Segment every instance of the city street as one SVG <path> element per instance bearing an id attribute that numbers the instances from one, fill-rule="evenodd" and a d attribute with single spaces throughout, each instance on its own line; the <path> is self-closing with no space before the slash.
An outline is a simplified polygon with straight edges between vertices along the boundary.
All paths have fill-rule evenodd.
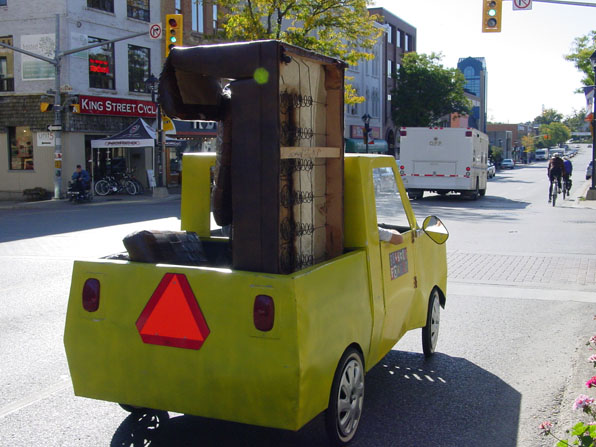
<path id="1" fill-rule="evenodd" d="M 554 207 L 547 203 L 548 183 L 545 161 L 497 172 L 496 178 L 489 180 L 486 197 L 473 201 L 450 195 L 443 197 L 429 194 L 413 203 L 419 224 L 428 214 L 440 217 L 450 232 L 447 248 L 449 267 L 447 304 L 442 314 L 437 354 L 427 361 L 423 356 L 419 330 L 406 335 L 367 376 L 364 411 L 354 446 L 431 446 L 538 447 L 555 445 L 552 439 L 539 436 L 538 424 L 547 419 L 555 424 L 554 432 L 563 435 L 578 415 L 571 407 L 576 396 L 587 391 L 584 383 L 596 372 L 586 360 L 591 353 L 584 344 L 596 331 L 596 240 L 595 235 L 596 203 L 586 203 L 578 197 L 586 191 L 585 169 L 592 151 L 584 146 L 575 158 L 572 195 Z M 137 418 L 122 410 L 117 404 L 74 397 L 62 341 L 73 260 L 98 257 L 125 251 L 121 241 L 127 233 L 142 229 L 179 229 L 179 198 L 134 201 L 123 198 L 81 205 L 59 202 L 0 206 L 0 425 L 0 446 L 238 446 L 327 446 L 323 419 L 321 415 L 295 433 L 161 412 Z"/>

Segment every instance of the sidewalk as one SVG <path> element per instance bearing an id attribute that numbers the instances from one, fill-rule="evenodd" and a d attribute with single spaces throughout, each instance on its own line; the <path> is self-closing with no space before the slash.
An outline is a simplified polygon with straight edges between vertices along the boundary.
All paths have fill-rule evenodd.
<path id="1" fill-rule="evenodd" d="M 39 209 L 56 208 L 68 206 L 76 207 L 99 206 L 114 204 L 147 203 L 156 203 L 164 201 L 168 201 L 179 200 L 181 196 L 179 188 L 168 188 L 168 195 L 163 197 L 154 197 L 150 190 L 142 195 L 131 196 L 126 194 L 120 194 L 104 196 L 94 196 L 92 201 L 80 203 L 72 203 L 67 199 L 54 199 L 39 201 L 0 201 L 0 210 L 15 209 Z"/>
<path id="2" fill-rule="evenodd" d="M 575 202 L 577 206 L 585 208 L 596 209 L 596 200 L 585 200 L 587 192 L 591 185 L 591 180 L 585 182 L 581 187 L 580 192 Z"/>

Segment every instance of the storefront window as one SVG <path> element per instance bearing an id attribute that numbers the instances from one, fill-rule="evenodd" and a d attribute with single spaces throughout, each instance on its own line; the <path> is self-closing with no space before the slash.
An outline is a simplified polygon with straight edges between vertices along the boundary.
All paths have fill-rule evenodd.
<path id="1" fill-rule="evenodd" d="M 112 0 L 87 0 L 87 7 L 97 9 L 113 13 L 114 11 L 114 1 Z"/>
<path id="2" fill-rule="evenodd" d="M 31 131 L 29 127 L 8 127 L 9 151 L 9 162 L 10 170 L 34 170 L 32 135 Z"/>
<path id="3" fill-rule="evenodd" d="M 90 88 L 106 89 L 115 90 L 114 67 L 114 47 L 112 43 L 100 47 L 96 47 L 89 50 L 89 84 Z M 101 42 L 107 40 L 89 36 L 88 39 L 89 44 Z"/>
<path id="4" fill-rule="evenodd" d="M 149 22 L 150 20 L 149 0 L 127 0 L 127 13 L 128 17 Z"/>
<path id="5" fill-rule="evenodd" d="M 129 91 L 134 92 L 149 92 L 145 80 L 149 78 L 150 72 L 150 49 L 133 45 L 128 45 L 128 61 L 129 83 Z"/>

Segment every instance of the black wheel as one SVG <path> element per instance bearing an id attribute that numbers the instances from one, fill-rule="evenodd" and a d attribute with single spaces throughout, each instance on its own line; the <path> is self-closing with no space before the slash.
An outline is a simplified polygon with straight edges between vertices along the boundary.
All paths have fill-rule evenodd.
<path id="1" fill-rule="evenodd" d="M 480 197 L 484 197 L 486 193 L 486 188 L 484 189 L 480 189 L 479 191 Z"/>
<path id="2" fill-rule="evenodd" d="M 438 291 L 435 289 L 431 294 L 428 305 L 426 326 L 422 328 L 422 342 L 424 355 L 429 358 L 435 351 L 439 333 L 440 319 L 440 300 Z"/>
<path id="3" fill-rule="evenodd" d="M 108 182 L 106 180 L 102 179 L 95 183 L 94 189 L 96 194 L 100 196 L 104 196 L 108 194 L 110 191 L 110 186 Z"/>
<path id="4" fill-rule="evenodd" d="M 471 193 L 470 192 L 470 196 L 469 196 L 471 200 L 477 200 L 480 194 L 479 186 L 479 182 L 477 178 L 475 190 Z"/>
<path id="5" fill-rule="evenodd" d="M 136 195 L 138 191 L 136 184 L 130 180 L 127 180 L 125 183 L 125 188 L 126 192 L 130 195 Z"/>
<path id="6" fill-rule="evenodd" d="M 123 409 L 128 412 L 135 414 L 139 414 L 148 411 L 148 409 L 143 407 L 141 407 L 125 404 L 119 403 L 118 405 Z"/>
<path id="7" fill-rule="evenodd" d="M 567 186 L 565 182 L 563 185 L 562 192 L 562 196 L 564 201 L 566 197 L 567 194 L 568 196 L 567 190 Z"/>
<path id="8" fill-rule="evenodd" d="M 552 198 L 552 205 L 554 208 L 556 201 L 558 193 L 556 185 L 553 189 Z"/>
<path id="9" fill-rule="evenodd" d="M 334 376 L 328 407 L 325 414 L 326 429 L 331 445 L 336 446 L 342 446 L 352 441 L 356 433 L 362 412 L 364 396 L 364 363 L 361 355 L 355 348 L 349 348 L 341 358 Z"/>

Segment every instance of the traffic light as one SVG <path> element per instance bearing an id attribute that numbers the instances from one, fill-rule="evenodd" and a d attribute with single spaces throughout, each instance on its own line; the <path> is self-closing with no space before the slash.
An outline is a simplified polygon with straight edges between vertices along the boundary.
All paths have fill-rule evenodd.
<path id="1" fill-rule="evenodd" d="M 483 0 L 482 32 L 500 32 L 501 30 L 502 0 Z"/>
<path id="2" fill-rule="evenodd" d="M 53 110 L 53 104 L 51 103 L 45 102 L 41 102 L 40 105 L 40 111 L 43 112 L 48 112 Z"/>
<path id="3" fill-rule="evenodd" d="M 175 46 L 182 46 L 183 42 L 183 18 L 182 14 L 167 14 L 166 17 L 165 49 L 165 57 L 167 58 L 171 49 Z"/>

